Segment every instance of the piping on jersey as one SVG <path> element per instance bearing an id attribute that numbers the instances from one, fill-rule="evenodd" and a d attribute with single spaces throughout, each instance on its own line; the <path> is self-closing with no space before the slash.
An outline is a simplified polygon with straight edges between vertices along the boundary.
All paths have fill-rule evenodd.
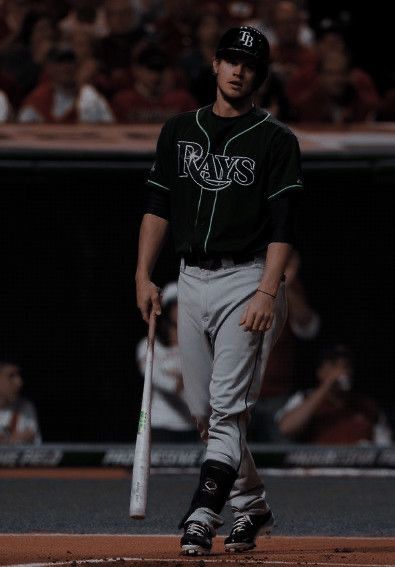
<path id="1" fill-rule="evenodd" d="M 195 116 L 196 121 L 198 126 L 203 132 L 206 135 L 208 143 L 207 153 L 209 153 L 210 147 L 210 139 L 208 134 L 204 129 L 201 124 L 199 120 L 199 112 L 203 109 L 198 109 Z M 204 188 L 200 187 L 200 194 L 197 211 L 195 221 L 195 227 L 196 227 L 200 210 L 201 203 L 202 197 L 203 189 Z"/>
<path id="2" fill-rule="evenodd" d="M 195 228 L 197 225 L 198 217 L 200 209 L 202 197 L 203 189 L 204 188 L 200 187 L 200 195 L 197 210 L 195 221 Z"/>
<path id="3" fill-rule="evenodd" d="M 247 132 L 251 130 L 257 126 L 264 122 L 270 117 L 270 113 L 268 112 L 265 118 L 262 120 L 253 125 L 239 133 L 234 136 L 229 140 L 227 142 L 225 145 L 223 155 L 225 155 L 228 144 L 238 137 Z"/>
<path id="4" fill-rule="evenodd" d="M 214 202 L 210 219 L 210 222 L 208 232 L 205 241 L 204 246 L 204 250 L 206 254 L 207 252 L 207 243 L 211 229 L 214 213 L 216 206 L 218 194 L 218 191 L 216 191 L 215 195 Z"/>
<path id="5" fill-rule="evenodd" d="M 299 187 L 303 187 L 303 185 L 301 184 L 295 184 L 287 186 L 273 194 L 268 197 L 268 201 L 269 200 L 273 198 L 281 193 L 286 190 L 292 188 Z"/>
<path id="6" fill-rule="evenodd" d="M 165 186 L 158 183 L 154 181 L 149 179 L 148 182 L 149 183 L 156 185 L 168 191 L 170 191 L 170 189 Z"/>
<path id="7" fill-rule="evenodd" d="M 235 139 L 245 133 L 251 130 L 266 121 L 270 117 L 270 113 L 268 112 L 265 118 L 257 123 L 242 131 L 237 134 L 227 141 L 224 148 L 223 155 L 225 156 L 228 145 Z M 204 248 L 205 253 L 207 253 L 207 244 L 211 230 L 212 224 L 213 219 L 217 201 L 218 190 L 216 194 L 213 205 L 212 213 L 211 215 L 209 228 L 207 234 L 205 241 Z M 200 124 L 198 120 L 198 110 L 196 117 L 199 126 L 203 131 L 206 135 L 209 141 L 209 137 L 207 133 Z M 199 205 L 200 207 L 200 200 Z"/>

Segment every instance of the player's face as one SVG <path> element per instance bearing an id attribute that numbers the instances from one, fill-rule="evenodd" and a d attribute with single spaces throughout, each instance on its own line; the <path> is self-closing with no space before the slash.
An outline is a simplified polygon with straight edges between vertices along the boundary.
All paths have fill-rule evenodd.
<path id="1" fill-rule="evenodd" d="M 213 65 L 214 71 L 217 76 L 217 86 L 225 98 L 229 100 L 236 100 L 245 98 L 251 95 L 255 88 L 257 69 L 254 59 L 235 54 L 231 54 L 223 58 L 214 60 Z"/>
<path id="2" fill-rule="evenodd" d="M 16 400 L 23 385 L 22 377 L 21 376 L 19 367 L 9 364 L 5 364 L 0 370 L 0 400 L 2 399 L 5 403 L 10 403 Z"/>

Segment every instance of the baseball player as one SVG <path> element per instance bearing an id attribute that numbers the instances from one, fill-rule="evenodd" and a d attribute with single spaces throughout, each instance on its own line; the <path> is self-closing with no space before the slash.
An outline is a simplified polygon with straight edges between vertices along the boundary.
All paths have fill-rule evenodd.
<path id="1" fill-rule="evenodd" d="M 161 310 L 157 286 L 151 280 L 152 271 L 170 224 L 177 253 L 180 257 L 178 331 L 185 392 L 190 411 L 207 446 L 198 484 L 190 505 L 179 527 L 185 529 L 180 543 L 184 554 L 198 555 L 209 554 L 217 528 L 223 524 L 220 514 L 227 500 L 231 503 L 234 519 L 231 531 L 225 542 L 226 551 L 242 551 L 253 548 L 258 533 L 269 530 L 273 523 L 273 515 L 266 501 L 264 488 L 245 440 L 250 411 L 258 397 L 268 355 L 280 332 L 286 317 L 286 299 L 283 273 L 291 247 L 295 199 L 302 186 L 299 146 L 296 137 L 289 129 L 253 103 L 254 92 L 266 78 L 269 59 L 269 45 L 264 35 L 252 27 L 229 28 L 220 40 L 212 66 L 217 79 L 217 97 L 213 105 L 173 117 L 164 124 L 158 141 L 156 160 L 148 179 L 150 197 L 140 230 L 139 255 L 136 276 L 137 303 L 147 323 L 152 308 L 158 316 Z"/>

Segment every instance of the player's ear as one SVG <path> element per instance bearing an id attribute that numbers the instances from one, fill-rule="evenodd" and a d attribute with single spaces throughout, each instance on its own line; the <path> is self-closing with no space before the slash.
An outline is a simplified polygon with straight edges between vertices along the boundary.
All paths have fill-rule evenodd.
<path id="1" fill-rule="evenodd" d="M 214 76 L 217 76 L 218 72 L 219 60 L 216 58 L 213 59 L 212 67 Z"/>

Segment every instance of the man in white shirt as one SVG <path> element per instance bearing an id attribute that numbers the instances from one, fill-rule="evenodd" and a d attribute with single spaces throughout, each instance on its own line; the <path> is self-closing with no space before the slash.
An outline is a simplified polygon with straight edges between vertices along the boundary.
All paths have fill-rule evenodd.
<path id="1" fill-rule="evenodd" d="M 12 108 L 8 99 L 7 95 L 4 91 L 0 90 L 0 123 L 3 123 L 11 121 L 13 115 Z"/>
<path id="2" fill-rule="evenodd" d="M 7 360 L 0 360 L 0 444 L 28 444 L 32 443 L 37 444 L 41 443 L 41 437 L 35 408 L 31 402 L 20 397 L 20 393 L 23 386 L 23 381 L 20 369 L 15 363 Z"/>
<path id="3" fill-rule="evenodd" d="M 192 442 L 198 440 L 195 424 L 192 419 L 185 400 L 180 358 L 177 335 L 177 284 L 173 282 L 164 287 L 162 295 L 162 315 L 157 324 L 157 334 L 155 347 L 153 374 L 152 409 L 151 413 L 152 435 L 153 442 Z M 136 355 L 138 366 L 142 375 L 144 375 L 147 345 L 146 339 L 144 338 L 137 344 Z"/>
<path id="4" fill-rule="evenodd" d="M 76 55 L 73 49 L 66 44 L 61 43 L 52 47 L 47 55 L 46 70 L 49 80 L 42 82 L 26 97 L 18 114 L 17 121 L 21 123 L 59 123 L 64 124 L 87 123 L 114 123 L 114 117 L 107 101 L 91 84 L 79 84 L 77 72 L 78 69 Z"/>

